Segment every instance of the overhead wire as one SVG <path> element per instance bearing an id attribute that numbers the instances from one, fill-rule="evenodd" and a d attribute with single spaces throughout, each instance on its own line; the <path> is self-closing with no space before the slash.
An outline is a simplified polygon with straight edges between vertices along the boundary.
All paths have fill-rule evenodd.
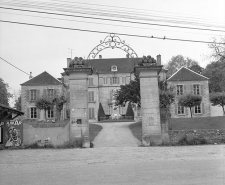
<path id="1" fill-rule="evenodd" d="M 131 21 L 115 19 L 102 18 L 94 17 L 84 16 L 68 14 L 56 13 L 40 11 L 32 10 L 27 10 L 18 8 L 14 8 L 0 7 L 2 9 L 15 10 L 28 12 L 37 13 L 42 13 L 52 15 L 67 16 L 72 17 L 76 17 L 90 19 L 100 20 L 111 21 L 117 22 L 130 23 L 136 24 L 151 25 L 165 27 L 179 28 L 186 29 L 198 30 L 207 31 L 225 32 L 225 30 L 215 29 L 200 28 L 184 26 L 179 26 L 164 24 L 149 23 L 145 22 L 141 22 Z"/>
<path id="2" fill-rule="evenodd" d="M 85 32 L 99 33 L 106 34 L 110 34 L 110 32 L 102 31 L 93 30 L 83 29 L 72 28 L 56 26 L 45 25 L 37 24 L 28 23 L 13 21 L 0 20 L 0 22 L 11 23 L 16 24 L 27 25 L 40 27 L 53 28 L 61 29 L 66 30 L 82 31 Z M 192 42 L 196 43 L 200 43 L 213 44 L 211 43 L 218 44 L 223 44 L 225 43 L 213 42 L 197 40 L 183 39 L 169 38 L 165 36 L 163 37 L 158 37 L 143 35 L 132 34 L 120 33 L 115 33 L 114 31 L 114 34 L 119 35 L 135 37 L 147 38 L 151 38 L 163 40 L 179 41 Z"/>
<path id="3" fill-rule="evenodd" d="M 1 57 L 0 58 L 0 59 L 7 63 L 15 68 L 28 75 L 31 75 L 27 73 L 21 69 L 12 64 Z"/>
<path id="4" fill-rule="evenodd" d="M 164 18 L 166 18 L 167 17 L 163 17 L 164 19 L 151 19 L 142 17 L 137 17 L 131 16 L 128 14 L 129 12 L 121 12 L 124 14 L 115 14 L 116 10 L 113 10 L 113 14 L 108 14 L 109 10 L 100 10 L 98 9 L 93 12 L 94 11 L 87 11 L 88 8 L 88 10 L 91 8 L 83 7 L 75 7 L 70 5 L 58 4 L 51 4 L 46 2 L 45 4 L 41 3 L 32 2 L 20 1 L 20 3 L 15 3 L 7 4 L 5 5 L 20 6 L 24 7 L 23 6 L 31 8 L 35 8 L 51 10 L 52 8 L 57 11 L 69 12 L 73 13 L 86 14 L 98 16 L 103 16 L 112 17 L 129 19 L 145 21 L 152 21 L 169 22 L 175 24 L 193 24 L 198 26 L 213 27 L 218 27 L 218 25 L 207 25 L 202 23 L 196 22 L 192 22 L 185 20 L 177 20 L 181 18 L 177 18 L 174 20 L 170 20 Z M 66 7 L 70 9 L 64 10 L 62 8 L 62 7 Z M 76 12 L 69 10 L 71 9 L 76 10 Z M 135 14 L 132 12 L 130 12 L 133 16 Z M 162 16 L 157 16 L 157 18 L 160 18 Z M 81 11 L 78 11 L 78 9 L 81 9 Z M 145 16 L 149 16 L 147 13 Z M 151 17 L 154 17 L 154 15 L 151 15 Z M 58 5 L 58 7 L 56 6 L 53 5 Z M 219 27 L 223 27 L 225 26 L 221 26 Z"/>

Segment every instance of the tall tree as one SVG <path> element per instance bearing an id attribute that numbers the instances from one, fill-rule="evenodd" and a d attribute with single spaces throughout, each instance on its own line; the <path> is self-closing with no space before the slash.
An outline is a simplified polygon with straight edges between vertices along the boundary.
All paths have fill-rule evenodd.
<path id="1" fill-rule="evenodd" d="M 185 57 L 181 55 L 176 55 L 178 56 L 173 56 L 170 60 L 165 66 L 166 69 L 168 69 L 167 76 L 168 77 L 169 77 L 179 69 L 184 66 L 188 67 L 188 68 L 194 65 L 199 65 L 197 61 L 194 60 L 187 57 Z"/>
<path id="2" fill-rule="evenodd" d="M 105 118 L 105 113 L 101 103 L 99 103 L 98 116 L 98 121 L 101 121 L 101 118 Z"/>
<path id="3" fill-rule="evenodd" d="M 196 106 L 201 104 L 202 98 L 202 97 L 198 95 L 194 95 L 190 93 L 191 94 L 186 94 L 179 97 L 178 101 L 179 105 L 186 107 L 188 107 L 190 110 L 191 116 L 192 118 L 192 107 Z"/>
<path id="4" fill-rule="evenodd" d="M 43 96 L 43 97 L 37 100 L 36 99 L 35 106 L 38 108 L 36 109 L 43 110 L 44 110 L 45 116 L 45 121 L 46 119 L 46 113 L 48 110 L 52 110 L 54 106 L 53 99 L 48 97 L 49 96 Z"/>
<path id="5" fill-rule="evenodd" d="M 220 61 L 213 62 L 207 65 L 205 69 L 202 73 L 203 75 L 209 78 L 209 91 L 212 92 L 220 92 L 225 91 L 225 61 L 218 60 Z"/>
<path id="6" fill-rule="evenodd" d="M 15 101 L 14 108 L 20 111 L 21 111 L 21 94 L 19 97 L 15 99 Z"/>
<path id="7" fill-rule="evenodd" d="M 205 68 L 203 68 L 197 64 L 194 64 L 196 65 L 192 65 L 192 66 L 188 68 L 191 69 L 192 71 L 196 71 L 194 72 L 201 74 L 204 69 Z"/>
<path id="8" fill-rule="evenodd" d="M 0 103 L 5 105 L 8 106 L 9 106 L 9 99 L 13 97 L 13 96 L 9 91 L 9 85 L 6 83 L 4 81 L 1 77 L 0 80 Z"/>
<path id="9" fill-rule="evenodd" d="M 210 100 L 213 106 L 218 105 L 222 107 L 223 111 L 223 115 L 225 115 L 225 107 L 224 109 L 225 103 L 225 92 L 217 92 L 215 93 L 211 93 L 210 96 Z"/>
<path id="10" fill-rule="evenodd" d="M 134 113 L 132 107 L 131 102 L 129 102 L 126 113 L 126 117 L 128 117 L 128 120 L 130 116 L 132 120 L 133 118 L 134 120 Z"/>
<path id="11" fill-rule="evenodd" d="M 225 63 L 225 36 L 223 37 L 221 37 L 217 39 L 215 38 L 213 38 L 213 43 L 209 44 L 209 48 L 211 49 L 211 54 L 210 58 L 211 56 L 214 60 L 215 61 L 224 61 Z"/>

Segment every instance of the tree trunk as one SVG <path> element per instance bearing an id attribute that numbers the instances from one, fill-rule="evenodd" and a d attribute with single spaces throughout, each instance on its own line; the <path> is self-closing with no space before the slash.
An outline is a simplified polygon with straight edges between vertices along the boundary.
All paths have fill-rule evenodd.
<path id="1" fill-rule="evenodd" d="M 225 113 L 224 106 L 222 106 L 223 112 L 223 116 L 225 116 Z"/>
<path id="2" fill-rule="evenodd" d="M 46 110 L 44 110 L 45 122 L 46 120 Z"/>
<path id="3" fill-rule="evenodd" d="M 192 111 L 190 106 L 189 109 L 190 107 L 191 119 L 192 117 Z"/>

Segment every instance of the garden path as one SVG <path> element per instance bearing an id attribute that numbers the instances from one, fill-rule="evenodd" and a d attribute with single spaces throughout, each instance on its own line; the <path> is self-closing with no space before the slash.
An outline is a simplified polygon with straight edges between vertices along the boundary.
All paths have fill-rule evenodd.
<path id="1" fill-rule="evenodd" d="M 141 142 L 133 136 L 128 126 L 135 122 L 112 122 L 110 123 L 94 123 L 100 125 L 104 128 L 100 131 L 100 132 L 96 137 L 93 142 L 94 146 L 94 148 L 99 147 L 137 147 L 141 145 Z"/>

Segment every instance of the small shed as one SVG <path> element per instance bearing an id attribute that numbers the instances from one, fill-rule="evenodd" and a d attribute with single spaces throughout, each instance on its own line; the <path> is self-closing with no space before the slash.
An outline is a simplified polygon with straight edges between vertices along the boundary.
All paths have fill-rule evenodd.
<path id="1" fill-rule="evenodd" d="M 25 115 L 24 114 L 24 113 L 15 109 L 14 109 L 2 104 L 0 104 L 0 146 L 1 148 L 8 147 L 16 147 L 21 146 L 22 142 L 23 132 L 23 126 L 21 120 L 19 120 L 15 119 L 19 116 Z"/>

